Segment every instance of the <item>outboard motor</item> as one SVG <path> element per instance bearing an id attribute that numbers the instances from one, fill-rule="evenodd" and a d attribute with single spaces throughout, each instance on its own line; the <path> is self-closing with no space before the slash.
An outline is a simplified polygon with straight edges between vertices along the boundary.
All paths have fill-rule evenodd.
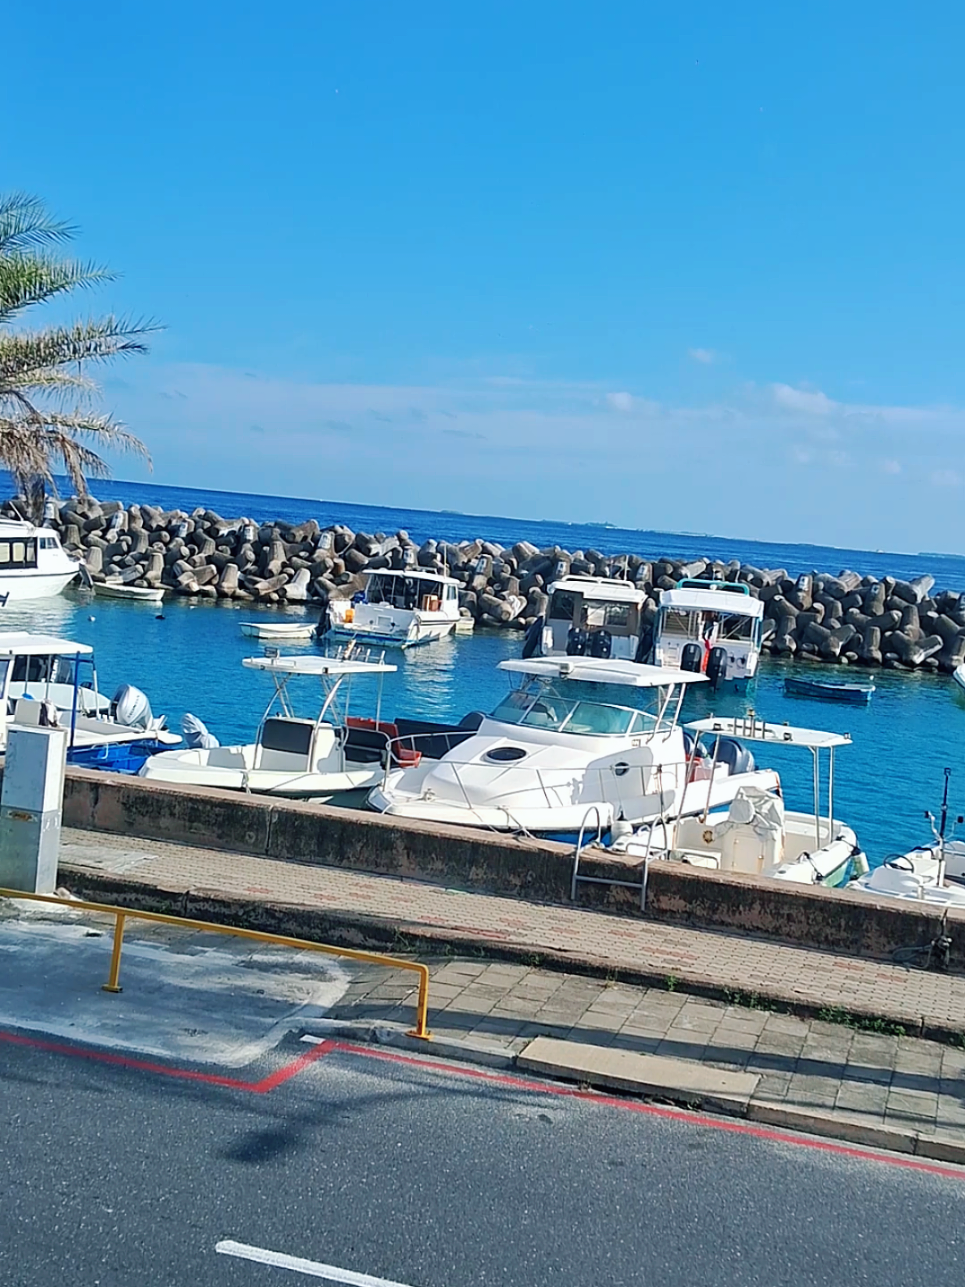
<path id="1" fill-rule="evenodd" d="M 587 644 L 587 632 L 577 627 L 571 627 L 567 633 L 566 652 L 569 656 L 585 655 Z"/>
<path id="2" fill-rule="evenodd" d="M 110 716 L 112 720 L 128 727 L 149 730 L 155 723 L 148 698 L 143 692 L 134 686 L 125 684 L 117 690 L 110 704 Z"/>
<path id="3" fill-rule="evenodd" d="M 727 677 L 728 659 L 726 649 L 722 646 L 713 647 L 708 656 L 706 673 L 712 689 L 716 690 Z"/>
<path id="4" fill-rule="evenodd" d="M 610 632 L 603 629 L 590 632 L 587 651 L 591 657 L 605 659 L 610 658 L 612 651 L 612 636 Z"/>
<path id="5" fill-rule="evenodd" d="M 684 646 L 681 654 L 680 669 L 698 674 L 701 670 L 703 651 L 698 643 L 691 641 Z"/>
<path id="6" fill-rule="evenodd" d="M 544 616 L 539 616 L 534 620 L 526 631 L 521 655 L 523 659 L 528 659 L 541 653 L 541 641 L 545 620 Z"/>
<path id="7" fill-rule="evenodd" d="M 754 772 L 756 767 L 754 758 L 751 752 L 737 740 L 727 737 L 720 737 L 717 748 L 717 763 L 727 766 L 729 776 Z"/>
<path id="8" fill-rule="evenodd" d="M 218 739 L 210 733 L 204 723 L 197 717 L 190 713 L 185 713 L 181 725 L 186 744 L 189 749 L 213 749 L 220 746 Z"/>

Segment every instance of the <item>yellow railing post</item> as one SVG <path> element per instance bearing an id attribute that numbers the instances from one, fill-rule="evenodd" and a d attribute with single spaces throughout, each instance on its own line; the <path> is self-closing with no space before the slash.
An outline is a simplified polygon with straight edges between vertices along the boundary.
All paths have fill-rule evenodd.
<path id="1" fill-rule="evenodd" d="M 419 968 L 420 972 L 416 1019 L 416 1027 L 407 1034 L 411 1036 L 423 1039 L 429 1039 L 430 1035 L 427 1028 L 429 971 L 427 966 L 421 964 Z"/>
<path id="2" fill-rule="evenodd" d="M 115 916 L 115 927 L 109 979 L 101 989 L 111 993 L 120 993 L 122 990 L 118 983 L 121 955 L 126 917 L 124 913 L 118 912 Z"/>

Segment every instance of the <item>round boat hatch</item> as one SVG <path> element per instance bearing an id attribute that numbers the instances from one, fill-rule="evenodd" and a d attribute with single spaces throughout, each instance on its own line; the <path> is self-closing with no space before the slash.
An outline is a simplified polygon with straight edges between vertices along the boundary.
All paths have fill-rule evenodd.
<path id="1" fill-rule="evenodd" d="M 508 762 L 517 761 L 525 757 L 526 752 L 523 748 L 514 746 L 498 746 L 491 749 L 485 753 L 485 758 L 491 761 L 500 762 Z"/>

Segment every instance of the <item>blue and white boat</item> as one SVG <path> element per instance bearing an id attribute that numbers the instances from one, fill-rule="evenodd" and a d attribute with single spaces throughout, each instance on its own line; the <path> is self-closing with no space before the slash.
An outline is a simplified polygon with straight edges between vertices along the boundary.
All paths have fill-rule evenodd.
<path id="1" fill-rule="evenodd" d="M 154 717 L 145 694 L 130 685 L 122 685 L 110 700 L 99 692 L 93 649 L 89 645 L 52 636 L 22 632 L 0 632 L 0 749 L 6 746 L 6 731 L 9 724 L 43 727 L 62 727 L 69 730 L 67 759 L 70 764 L 135 774 L 146 758 L 181 741 L 180 736 L 168 731 L 163 717 Z"/>

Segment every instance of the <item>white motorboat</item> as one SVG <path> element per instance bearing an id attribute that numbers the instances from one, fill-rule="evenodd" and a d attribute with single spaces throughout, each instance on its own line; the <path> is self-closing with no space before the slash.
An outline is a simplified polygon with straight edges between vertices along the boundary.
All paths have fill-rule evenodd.
<path id="1" fill-rule="evenodd" d="M 682 579 L 674 590 L 662 591 L 653 636 L 652 661 L 658 665 L 705 673 L 714 688 L 724 687 L 742 689 L 756 674 L 760 656 L 764 603 L 751 596 L 749 588 L 741 583 Z"/>
<path id="2" fill-rule="evenodd" d="M 859 877 L 852 887 L 863 892 L 953 908 L 965 908 L 965 842 L 946 838 L 948 819 L 948 793 L 951 770 L 946 767 L 942 806 L 938 824 L 930 811 L 925 815 L 931 825 L 933 841 L 902 854 L 890 855 L 882 864 Z M 956 826 L 965 820 L 960 815 L 955 821 Z"/>
<path id="3" fill-rule="evenodd" d="M 705 681 L 705 676 L 638 664 L 631 661 L 581 657 L 554 657 L 502 661 L 499 666 L 517 681 L 490 716 L 482 718 L 476 733 L 439 759 L 387 770 L 384 781 L 369 794 L 370 807 L 394 816 L 575 839 L 591 809 L 604 832 L 617 819 L 633 824 L 679 812 L 686 813 L 729 802 L 743 783 L 768 788 L 776 784 L 776 774 L 754 772 L 751 757 L 696 766 L 686 752 L 678 714 L 688 684 Z M 418 737 L 406 744 L 418 751 Z"/>
<path id="4" fill-rule="evenodd" d="M 952 674 L 953 680 L 960 689 L 965 690 L 965 663 L 960 663 L 955 669 Z"/>
<path id="5" fill-rule="evenodd" d="M 95 596 L 131 601 L 147 602 L 156 604 L 162 602 L 165 594 L 165 588 L 159 587 L 138 586 L 114 579 L 101 582 L 93 582 Z"/>
<path id="6" fill-rule="evenodd" d="M 53 529 L 18 520 L 1 519 L 0 524 L 0 605 L 15 601 L 45 598 L 59 594 L 78 574 L 82 565 L 63 549 L 58 535 Z"/>
<path id="7" fill-rule="evenodd" d="M 399 742 L 398 726 L 381 720 L 382 678 L 398 668 L 382 661 L 310 655 L 276 655 L 244 658 L 243 666 L 270 674 L 276 686 L 251 744 L 227 746 L 206 745 L 158 754 L 145 762 L 139 775 L 149 780 L 177 784 L 197 785 L 291 797 L 326 799 L 345 792 L 366 790 L 382 778 L 390 744 Z M 373 676 L 379 680 L 375 720 L 353 719 L 347 715 L 347 698 L 353 679 Z M 297 678 L 318 680 L 323 693 L 318 714 L 308 719 L 296 716 L 289 698 L 288 685 Z M 410 755 L 401 745 L 394 751 L 396 762 L 408 762 Z"/>
<path id="8" fill-rule="evenodd" d="M 810 813 L 787 811 L 779 792 L 773 788 L 762 791 L 756 784 L 742 786 L 724 812 L 707 806 L 698 816 L 668 817 L 661 823 L 615 840 L 610 851 L 646 860 L 672 860 L 712 870 L 759 875 L 798 884 L 820 884 L 834 887 L 844 885 L 857 871 L 867 871 L 867 863 L 852 829 L 834 817 L 834 751 L 851 743 L 849 735 L 766 723 L 751 715 L 735 719 L 707 719 L 688 723 L 686 729 L 713 759 L 744 743 L 805 749 L 812 755 L 814 796 Z M 827 812 L 821 808 L 821 752 L 827 752 Z"/>
<path id="9" fill-rule="evenodd" d="M 121 686 L 110 701 L 99 692 L 92 647 L 78 642 L 27 633 L 0 632 L 0 750 L 6 743 L 7 723 L 38 727 L 63 727 L 69 730 L 67 758 L 69 763 L 124 772 L 135 772 L 146 756 L 161 748 L 179 744 L 181 738 L 167 730 L 163 718 L 153 717 L 146 695 L 130 685 Z"/>
<path id="10" fill-rule="evenodd" d="M 306 641 L 312 638 L 315 628 L 311 622 L 298 621 L 292 622 L 277 621 L 275 622 L 242 622 L 240 628 L 243 636 L 269 642 Z"/>
<path id="11" fill-rule="evenodd" d="M 350 599 L 331 599 L 316 633 L 344 639 L 353 639 L 361 644 L 380 647 L 393 646 L 405 649 L 444 638 L 453 631 L 459 618 L 459 592 L 461 583 L 450 577 L 427 571 L 383 569 L 366 573 L 366 590 Z"/>
<path id="12" fill-rule="evenodd" d="M 631 581 L 575 575 L 562 578 L 548 586 L 549 602 L 545 619 L 539 618 L 531 625 L 524 639 L 523 656 L 589 656 L 643 662 L 649 661 L 650 639 L 645 635 L 641 638 L 642 608 L 647 598 L 646 593 Z"/>

